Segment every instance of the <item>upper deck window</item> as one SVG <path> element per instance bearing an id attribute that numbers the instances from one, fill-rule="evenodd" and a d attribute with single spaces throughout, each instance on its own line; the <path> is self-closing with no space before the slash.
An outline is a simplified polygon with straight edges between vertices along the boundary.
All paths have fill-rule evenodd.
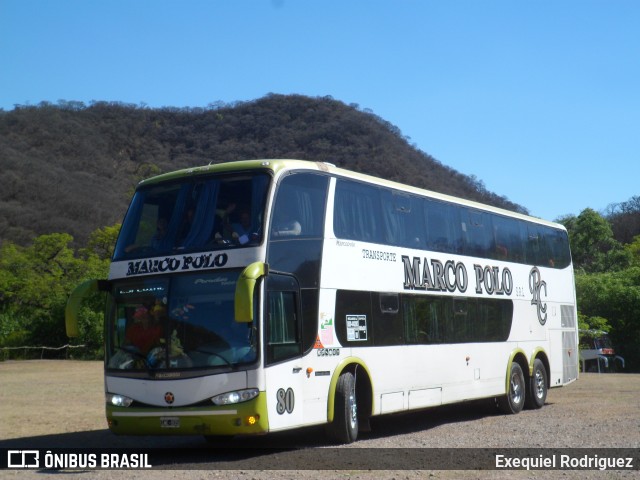
<path id="1" fill-rule="evenodd" d="M 265 199 L 270 177 L 265 173 L 240 175 L 230 175 L 219 177 L 191 178 L 180 181 L 143 187 L 137 190 L 125 218 L 115 251 L 114 260 L 172 254 L 185 251 L 256 245 L 262 241 Z"/>
<path id="2" fill-rule="evenodd" d="M 338 177 L 336 184 L 333 223 L 334 232 L 337 238 L 448 253 L 562 269 L 571 264 L 568 236 L 565 230 L 470 207 L 465 205 L 428 198 L 397 191 L 383 186 L 364 183 Z"/>

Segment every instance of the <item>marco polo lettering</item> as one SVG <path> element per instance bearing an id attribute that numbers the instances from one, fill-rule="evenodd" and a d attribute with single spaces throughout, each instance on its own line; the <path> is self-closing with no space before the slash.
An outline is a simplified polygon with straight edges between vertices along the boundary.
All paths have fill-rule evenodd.
<path id="1" fill-rule="evenodd" d="M 206 269 L 223 267 L 228 262 L 228 256 L 224 253 L 216 255 L 210 254 L 204 254 L 191 256 L 185 255 L 180 258 L 174 257 L 169 257 L 162 259 L 150 259 L 128 262 L 128 269 L 126 275 L 131 276 L 156 273 L 169 272 L 173 272 L 179 270 L 186 270 L 190 271 L 202 269 Z"/>
<path id="2" fill-rule="evenodd" d="M 404 290 L 420 290 L 450 292 L 466 292 L 469 282 L 468 273 L 464 263 L 451 260 L 445 262 L 435 259 L 430 260 L 426 258 L 402 256 L 404 271 Z M 474 265 L 476 286 L 474 291 L 478 294 L 486 293 L 492 295 L 511 295 L 513 288 L 513 278 L 509 269 L 495 266 L 486 266 Z"/>
<path id="3" fill-rule="evenodd" d="M 476 293 L 481 294 L 483 293 L 483 286 L 485 292 L 489 294 L 504 295 L 502 294 L 511 295 L 513 288 L 513 281 L 511 273 L 508 268 L 504 268 L 501 274 L 498 266 L 487 266 L 483 267 L 480 265 L 474 264 L 476 283 Z"/>
<path id="4" fill-rule="evenodd" d="M 455 292 L 453 291 L 466 292 L 468 285 L 468 276 L 466 268 L 463 263 L 450 260 L 443 264 L 440 260 L 433 259 L 429 262 L 425 257 L 421 270 L 421 260 L 418 256 L 411 259 L 407 256 L 402 256 L 404 268 L 404 289 L 410 289 L 436 291 L 442 291 Z"/>

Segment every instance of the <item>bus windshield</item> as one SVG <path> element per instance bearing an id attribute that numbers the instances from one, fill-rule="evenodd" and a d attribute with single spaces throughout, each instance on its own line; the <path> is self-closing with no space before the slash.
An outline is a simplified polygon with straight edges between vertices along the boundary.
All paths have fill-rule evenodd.
<path id="1" fill-rule="evenodd" d="M 115 250 L 114 261 L 132 258 L 174 254 L 180 252 L 256 245 L 261 242 L 263 234 L 264 207 L 269 179 L 268 173 L 259 173 L 228 175 L 212 177 L 186 178 L 181 181 L 143 186 L 137 190 L 125 218 Z"/>
<path id="2" fill-rule="evenodd" d="M 113 287 L 107 323 L 107 368 L 118 370 L 139 370 L 146 371 L 225 367 L 233 367 L 254 362 L 256 358 L 256 323 L 239 323 L 234 320 L 234 297 L 235 287 L 240 271 L 233 271 L 179 275 L 171 278 L 153 278 L 119 283 Z"/>

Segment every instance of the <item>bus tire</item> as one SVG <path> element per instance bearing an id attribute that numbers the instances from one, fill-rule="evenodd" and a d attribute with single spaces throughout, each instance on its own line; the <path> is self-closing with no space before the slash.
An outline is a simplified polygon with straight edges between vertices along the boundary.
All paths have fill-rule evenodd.
<path id="1" fill-rule="evenodd" d="M 499 406 L 502 412 L 508 414 L 517 414 L 523 409 L 525 402 L 525 381 L 522 369 L 517 362 L 513 362 L 511 365 L 508 382 L 508 390 L 505 396 L 499 400 Z"/>
<path id="2" fill-rule="evenodd" d="M 357 403 L 355 385 L 355 378 L 353 374 L 347 371 L 341 374 L 337 382 L 334 406 L 334 417 L 333 422 L 328 425 L 328 432 L 330 437 L 337 442 L 344 444 L 351 443 L 357 439 L 358 433 Z"/>
<path id="3" fill-rule="evenodd" d="M 530 378 L 528 383 L 528 387 L 526 395 L 526 407 L 530 409 L 539 409 L 544 405 L 547 395 L 547 374 L 546 369 L 543 363 L 540 359 L 535 359 L 533 367 L 533 373 Z"/>

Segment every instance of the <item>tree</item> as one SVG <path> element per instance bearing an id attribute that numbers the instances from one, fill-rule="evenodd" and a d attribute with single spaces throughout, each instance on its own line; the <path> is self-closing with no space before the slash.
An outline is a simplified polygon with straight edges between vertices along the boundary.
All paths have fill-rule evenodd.
<path id="1" fill-rule="evenodd" d="M 635 371 L 640 370 L 640 267 L 632 267 L 621 271 L 592 274 L 580 274 L 576 276 L 577 301 L 582 317 L 602 317 L 607 319 L 611 328 L 609 332 L 613 342 L 626 361 L 628 370 Z"/>
<path id="2" fill-rule="evenodd" d="M 632 265 L 636 266 L 640 266 L 640 235 L 634 237 L 633 241 L 625 246 L 625 248 L 631 256 Z"/>
<path id="3" fill-rule="evenodd" d="M 587 330 L 602 331 L 607 333 L 611 331 L 611 327 L 607 319 L 599 316 L 589 317 L 578 312 L 579 330 Z"/>
<path id="4" fill-rule="evenodd" d="M 67 343 L 64 321 L 64 311 L 69 294 L 74 287 L 82 281 L 89 278 L 103 278 L 107 275 L 109 261 L 90 249 L 86 249 L 79 256 L 70 245 L 74 239 L 68 234 L 56 233 L 37 237 L 29 247 L 22 247 L 6 242 L 0 249 L 0 334 L 0 346 L 43 346 L 58 347 Z M 85 324 L 80 341 L 88 345 L 94 353 L 101 348 L 102 342 L 101 332 L 103 303 L 93 299 L 87 303 L 90 324 Z M 114 226 L 95 233 L 92 238 L 99 239 L 113 234 Z"/>
<path id="5" fill-rule="evenodd" d="M 609 205 L 606 212 L 606 217 L 611 224 L 614 236 L 619 242 L 627 244 L 632 242 L 634 237 L 640 234 L 640 196 L 633 196 L 628 201 Z"/>
<path id="6" fill-rule="evenodd" d="M 91 233 L 88 240 L 87 248 L 80 251 L 86 256 L 91 256 L 91 254 L 95 254 L 100 260 L 110 260 L 112 256 L 115 245 L 121 226 L 119 223 L 111 226 L 100 228 Z"/>
<path id="7" fill-rule="evenodd" d="M 561 219 L 568 230 L 574 264 L 575 268 L 588 273 L 601 272 L 624 269 L 631 264 L 631 254 L 623 248 L 621 244 L 614 239 L 611 227 L 605 218 L 593 210 L 588 208 L 582 211 L 577 218 L 569 217 Z"/>

